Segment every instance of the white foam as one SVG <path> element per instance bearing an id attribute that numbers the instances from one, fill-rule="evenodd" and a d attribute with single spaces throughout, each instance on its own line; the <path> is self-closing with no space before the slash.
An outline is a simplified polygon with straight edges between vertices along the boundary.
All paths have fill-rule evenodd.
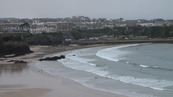
<path id="1" fill-rule="evenodd" d="M 89 64 L 89 65 L 94 66 L 96 66 L 96 64 L 90 63 Z"/>
<path id="2" fill-rule="evenodd" d="M 66 58 L 61 60 L 57 60 L 65 66 L 76 70 L 80 70 L 88 72 L 104 77 L 110 78 L 116 80 L 118 80 L 125 83 L 128 83 L 145 87 L 151 88 L 155 90 L 161 90 L 159 91 L 165 90 L 166 87 L 171 86 L 173 85 L 173 82 L 171 81 L 162 80 L 146 78 L 137 78 L 130 76 L 115 75 L 111 75 L 107 70 L 106 72 L 104 67 L 96 67 L 96 64 L 90 62 L 95 61 L 96 61 L 95 59 L 85 58 L 83 57 L 93 55 L 93 53 L 82 53 L 85 51 L 81 50 L 77 50 L 75 51 L 74 51 L 66 53 Z M 119 49 L 126 47 L 132 46 L 136 46 L 137 44 L 133 45 L 128 45 L 111 48 L 101 50 L 97 52 L 97 56 L 105 56 L 105 60 L 106 59 L 110 60 L 112 56 L 112 60 L 110 61 L 117 61 L 122 58 L 120 57 L 124 54 L 126 54 L 129 52 L 125 52 Z M 48 67 L 41 66 L 42 68 L 48 71 L 48 73 L 55 73 L 50 69 L 48 68 L 53 68 L 54 67 L 46 66 Z M 149 66 L 141 64 L 140 66 L 144 68 L 146 68 Z M 139 94 L 140 96 L 141 97 L 151 97 L 146 95 L 142 96 Z M 111 56 L 109 55 L 107 51 L 113 55 Z M 114 50 L 114 54 L 110 51 L 113 50 Z M 85 83 L 83 82 L 81 83 L 85 85 Z M 117 56 L 113 56 L 116 54 L 117 54 Z M 81 82 L 79 79 L 78 82 Z M 127 62 L 125 63 L 129 63 L 131 62 Z M 135 96 L 131 96 L 131 97 L 135 97 Z M 138 96 L 136 96 L 136 97 L 140 97 Z M 40 66 L 39 64 L 38 66 Z M 123 91 L 122 93 L 124 93 Z"/>
<path id="3" fill-rule="evenodd" d="M 86 65 L 89 63 L 85 63 L 73 60 L 65 59 L 61 60 L 57 60 L 65 66 L 76 70 L 81 70 L 95 74 L 101 76 L 105 76 L 109 74 L 109 72 L 103 70 L 103 68 L 95 67 L 95 64 Z"/>
<path id="4" fill-rule="evenodd" d="M 171 86 L 173 85 L 173 82 L 172 81 L 160 80 L 148 78 L 137 78 L 130 76 L 118 76 L 112 75 L 114 76 L 107 76 L 110 78 L 121 81 L 125 83 L 128 83 L 141 86 L 151 88 L 157 90 L 165 90 L 166 87 Z"/>
<path id="5" fill-rule="evenodd" d="M 150 66 L 144 65 L 141 64 L 140 66 L 144 68 L 146 68 Z"/>
<path id="6" fill-rule="evenodd" d="M 97 61 L 95 59 L 87 58 L 83 58 L 86 56 L 90 56 L 95 54 L 93 53 L 89 53 L 85 52 L 89 50 L 87 49 L 82 49 L 80 50 L 76 50 L 71 52 L 67 54 L 66 55 L 66 59 L 72 60 L 78 62 L 85 64 L 85 65 L 96 66 L 96 64 L 90 62 L 95 61 Z"/>
<path id="7" fill-rule="evenodd" d="M 104 70 L 104 67 L 96 67 L 96 64 L 91 63 L 89 62 L 95 61 L 94 59 L 84 58 L 80 57 L 83 56 L 85 56 L 85 51 L 81 50 L 77 50 L 68 54 L 66 59 L 60 60 L 58 61 L 60 62 L 66 66 L 72 68 L 72 69 L 81 70 L 95 74 L 103 77 L 107 77 L 116 80 L 118 80 L 125 83 L 130 83 L 136 85 L 142 86 L 144 87 L 148 87 L 157 90 L 164 90 L 165 87 L 172 86 L 173 84 L 173 82 L 169 81 L 161 80 L 158 81 L 157 79 L 137 78 L 130 76 L 121 76 L 115 75 L 111 76 L 109 72 Z M 118 61 L 121 57 L 123 55 L 128 53 L 128 52 L 120 50 L 121 48 L 135 46 L 140 45 L 138 44 L 133 44 L 131 45 L 126 45 L 115 47 L 105 49 L 101 50 L 98 51 L 96 55 L 103 58 L 113 61 Z M 144 68 L 146 68 L 149 66 L 141 64 L 140 66 Z M 76 56 L 71 56 L 74 55 Z M 128 61 L 127 63 L 129 63 Z"/>
<path id="8" fill-rule="evenodd" d="M 173 82 L 171 81 L 162 80 L 152 79 L 137 78 L 130 76 L 124 76 L 112 75 L 111 76 L 109 72 L 104 70 L 103 68 L 96 67 L 90 66 L 92 65 L 87 65 L 83 63 L 78 62 L 73 60 L 65 59 L 61 59 L 63 60 L 57 60 L 60 62 L 65 66 L 76 70 L 80 70 L 88 72 L 104 77 L 110 78 L 116 80 L 118 80 L 125 83 L 128 83 L 141 86 L 150 88 L 156 90 L 161 90 L 159 91 L 165 90 L 165 87 L 172 86 L 173 84 Z M 35 65 L 47 72 L 53 75 L 56 75 L 56 69 L 55 71 L 54 67 L 50 66 L 45 64 L 46 65 L 43 65 L 39 63 L 38 63 Z M 78 82 L 80 82 L 79 80 Z"/>
<path id="9" fill-rule="evenodd" d="M 80 70 L 88 72 L 104 77 L 110 78 L 116 80 L 118 80 L 125 83 L 128 83 L 141 86 L 146 87 L 157 90 L 163 90 L 166 88 L 164 87 L 172 86 L 173 84 L 173 82 L 164 80 L 153 79 L 147 78 L 137 78 L 130 76 L 125 76 L 113 75 L 109 75 L 111 74 L 107 71 L 105 71 L 103 67 L 101 68 L 97 67 L 96 68 L 94 63 L 94 67 L 91 65 L 87 65 L 87 63 L 82 63 L 84 62 L 80 63 L 82 62 L 66 59 L 62 59 L 64 60 L 59 60 L 59 62 L 61 62 L 65 66 L 76 70 Z"/>
<path id="10" fill-rule="evenodd" d="M 127 47 L 136 46 L 140 44 L 131 44 L 129 45 L 118 46 L 116 47 L 108 48 L 100 50 L 96 53 L 96 56 L 106 59 L 112 61 L 120 61 L 118 60 L 123 59 L 123 56 L 129 53 L 129 52 L 121 50 L 120 49 Z"/>

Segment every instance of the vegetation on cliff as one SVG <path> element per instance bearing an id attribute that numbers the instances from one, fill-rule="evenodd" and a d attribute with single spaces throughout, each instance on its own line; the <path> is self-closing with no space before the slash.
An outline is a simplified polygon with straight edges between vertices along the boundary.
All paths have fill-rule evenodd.
<path id="1" fill-rule="evenodd" d="M 8 35 L 10 36 L 6 35 L 8 36 L 4 35 L 6 36 L 0 36 L 0 57 L 1 57 L 7 54 L 12 54 L 19 55 L 23 54 L 30 53 L 32 52 L 26 42 L 24 42 L 21 36 L 17 35 Z"/>
<path id="2" fill-rule="evenodd" d="M 73 31 L 72 30 L 72 35 L 76 40 L 84 38 L 94 37 L 104 35 L 112 35 L 116 37 L 123 36 L 121 35 L 128 37 L 129 35 L 138 36 L 146 36 L 150 38 L 155 38 L 159 37 L 162 38 L 173 37 L 173 26 L 157 26 L 149 27 L 135 26 L 132 26 L 128 27 L 115 27 L 111 29 L 111 28 L 100 29 L 96 29 L 92 30 L 94 29 L 83 30 L 77 29 Z"/>
<path id="3" fill-rule="evenodd" d="M 30 45 L 57 45 L 61 44 L 63 40 L 63 36 L 62 33 L 40 33 L 42 34 L 38 33 L 40 34 L 31 34 L 24 37 L 27 44 L 28 43 Z"/>
<path id="4" fill-rule="evenodd" d="M 30 53 L 31 51 L 29 47 L 29 45 L 57 45 L 61 44 L 65 42 L 65 39 L 74 40 L 84 39 L 88 39 L 91 37 L 99 37 L 104 35 L 108 35 L 116 37 L 117 39 L 124 39 L 122 38 L 117 38 L 117 37 L 122 36 L 126 37 L 133 36 L 146 36 L 151 39 L 154 38 L 164 38 L 173 37 L 173 26 L 152 27 L 145 27 L 137 26 L 133 26 L 131 27 L 118 27 L 101 29 L 87 29 L 83 30 L 79 29 L 73 29 L 72 31 L 68 32 L 47 33 L 42 33 L 32 34 L 28 32 L 22 33 L 8 33 L 0 34 L 0 56 L 2 56 L 5 54 L 21 54 Z M 82 41 L 76 41 L 75 43 L 82 44 L 86 44 L 93 43 L 90 41 L 85 41 L 82 43 Z M 105 43 L 105 41 L 100 40 L 95 43 Z M 111 41 L 111 43 L 114 42 L 118 42 L 122 43 L 121 40 L 114 40 L 116 41 Z M 71 42 L 66 42 L 69 43 L 73 43 Z M 130 40 L 126 41 L 127 42 Z"/>

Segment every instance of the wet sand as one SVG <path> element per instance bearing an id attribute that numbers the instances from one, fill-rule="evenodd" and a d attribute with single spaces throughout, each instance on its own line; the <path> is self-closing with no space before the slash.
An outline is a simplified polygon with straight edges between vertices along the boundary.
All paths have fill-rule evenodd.
<path id="1" fill-rule="evenodd" d="M 69 79 L 64 78 L 60 76 L 58 77 L 54 77 L 41 70 L 34 65 L 37 60 L 45 55 L 51 54 L 62 51 L 74 49 L 83 48 L 78 46 L 73 47 L 59 47 L 39 46 L 32 46 L 31 49 L 35 52 L 33 53 L 22 56 L 5 59 L 0 61 L 0 97 L 127 97 L 125 96 L 116 94 L 103 91 L 96 90 L 94 89 L 88 88 L 80 84 Z M 7 62 L 10 60 L 23 60 L 28 62 L 28 64 L 24 63 L 13 64 L 12 62 Z"/>

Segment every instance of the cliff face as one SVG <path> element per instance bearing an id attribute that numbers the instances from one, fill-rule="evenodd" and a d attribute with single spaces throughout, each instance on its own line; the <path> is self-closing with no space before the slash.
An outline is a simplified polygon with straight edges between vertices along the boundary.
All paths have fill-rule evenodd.
<path id="1" fill-rule="evenodd" d="M 0 57 L 3 57 L 4 55 L 11 54 L 20 55 L 28 53 L 31 53 L 32 52 L 27 44 L 23 42 L 15 42 L 9 41 L 11 42 L 4 42 L 4 43 L 0 45 Z"/>

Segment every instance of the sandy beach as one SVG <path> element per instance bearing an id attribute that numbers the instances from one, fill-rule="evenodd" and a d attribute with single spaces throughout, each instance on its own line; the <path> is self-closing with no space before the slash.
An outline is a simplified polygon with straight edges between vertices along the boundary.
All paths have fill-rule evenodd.
<path id="1" fill-rule="evenodd" d="M 125 96 L 116 94 L 103 91 L 101 91 L 89 88 L 82 85 L 69 79 L 64 78 L 60 76 L 56 77 L 52 76 L 41 70 L 34 65 L 37 60 L 42 57 L 48 55 L 53 54 L 59 52 L 75 49 L 83 48 L 87 47 L 81 46 L 59 46 L 55 47 L 47 46 L 30 46 L 31 50 L 35 52 L 33 53 L 21 56 L 8 58 L 1 59 L 0 64 L 0 97 L 72 97 L 122 97 L 127 97 Z M 28 62 L 26 63 L 18 63 L 8 62 L 11 60 L 22 60 Z"/>

